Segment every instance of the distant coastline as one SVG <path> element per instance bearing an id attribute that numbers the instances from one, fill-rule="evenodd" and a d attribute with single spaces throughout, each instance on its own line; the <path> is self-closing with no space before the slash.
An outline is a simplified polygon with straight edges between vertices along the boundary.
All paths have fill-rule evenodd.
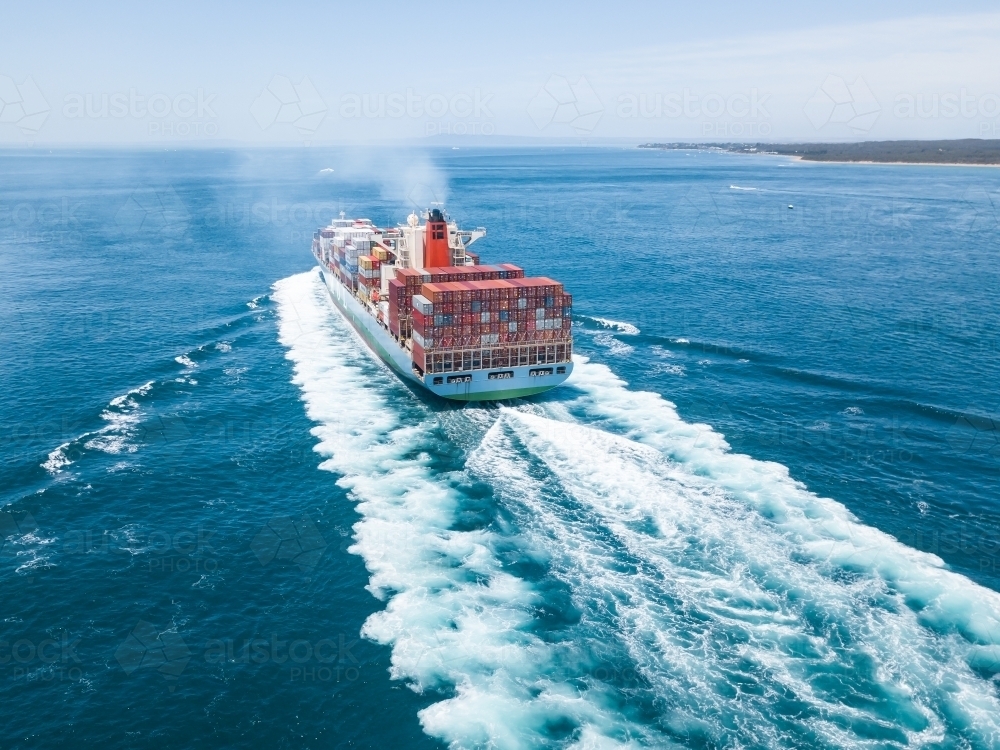
<path id="1" fill-rule="evenodd" d="M 731 153 L 776 155 L 789 156 L 805 161 L 855 163 L 951 165 L 960 166 L 1000 166 L 1000 140 L 962 139 L 958 140 L 904 141 L 873 141 L 854 143 L 795 143 L 787 144 L 765 143 L 641 143 L 638 148 L 668 150 L 711 150 Z"/>

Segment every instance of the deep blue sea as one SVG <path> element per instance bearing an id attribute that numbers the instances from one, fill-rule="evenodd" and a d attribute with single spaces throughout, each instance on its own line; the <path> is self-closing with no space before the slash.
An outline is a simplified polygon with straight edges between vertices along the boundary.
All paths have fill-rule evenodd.
<path id="1" fill-rule="evenodd" d="M 997 748 L 1000 740 L 1000 169 L 814 164 L 773 157 L 581 147 L 560 149 L 104 151 L 0 151 L 0 747 L 550 748 Z M 574 296 L 576 370 L 567 385 L 539 397 L 498 405 L 455 406 L 412 391 L 369 354 L 323 296 L 309 251 L 312 231 L 343 211 L 389 225 L 436 200 L 463 226 L 489 229 L 476 248 L 485 262 L 510 261 L 562 281 Z"/>

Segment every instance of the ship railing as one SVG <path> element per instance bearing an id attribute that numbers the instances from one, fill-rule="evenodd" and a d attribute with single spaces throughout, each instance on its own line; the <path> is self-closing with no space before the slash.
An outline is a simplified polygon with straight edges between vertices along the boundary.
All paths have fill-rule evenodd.
<path id="1" fill-rule="evenodd" d="M 442 350 L 428 350 L 425 354 L 426 371 L 433 374 L 525 366 L 556 364 L 564 364 L 572 361 L 572 342 L 565 341 L 531 345 L 482 347 Z"/>

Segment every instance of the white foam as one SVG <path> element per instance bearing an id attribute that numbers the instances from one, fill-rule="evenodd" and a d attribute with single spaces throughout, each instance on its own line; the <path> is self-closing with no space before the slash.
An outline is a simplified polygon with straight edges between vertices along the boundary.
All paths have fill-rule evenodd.
<path id="1" fill-rule="evenodd" d="M 45 568 L 54 567 L 51 551 L 47 549 L 56 542 L 56 537 L 45 537 L 35 526 L 33 520 L 29 520 L 25 528 L 25 517 L 18 519 L 20 527 L 17 533 L 10 534 L 7 538 L 0 538 L 0 549 L 5 557 L 12 557 L 16 564 L 15 573 L 29 573 L 39 568 Z"/>
<path id="2" fill-rule="evenodd" d="M 730 189 L 744 191 L 756 191 L 759 189 L 755 187 L 745 187 L 733 185 L 730 185 Z"/>
<path id="3" fill-rule="evenodd" d="M 199 366 L 186 355 L 181 355 L 175 358 L 175 362 L 182 365 L 186 368 L 193 369 Z"/>
<path id="4" fill-rule="evenodd" d="M 118 397 L 111 402 L 111 406 L 115 407 L 106 409 L 100 415 L 108 424 L 96 432 L 92 438 L 84 443 L 84 447 L 91 450 L 99 450 L 108 454 L 133 453 L 138 450 L 138 446 L 131 441 L 134 429 L 140 422 L 140 415 L 138 411 L 138 404 L 130 398 Z"/>
<path id="5" fill-rule="evenodd" d="M 107 407 L 100 415 L 108 424 L 96 432 L 92 438 L 84 443 L 84 447 L 91 450 L 99 450 L 108 454 L 135 453 L 139 448 L 132 440 L 135 428 L 141 420 L 139 405 L 134 396 L 146 396 L 153 387 L 154 381 L 149 382 L 112 399 Z M 81 441 L 86 435 L 76 439 Z"/>
<path id="6" fill-rule="evenodd" d="M 48 454 L 47 460 L 40 465 L 52 475 L 57 474 L 67 466 L 73 463 L 67 454 L 67 450 L 70 446 L 70 443 L 64 443 Z"/>
<path id="7" fill-rule="evenodd" d="M 631 354 L 636 350 L 632 346 L 621 341 L 612 334 L 603 332 L 599 332 L 594 337 L 594 341 L 608 350 L 610 354 L 617 356 L 626 356 Z"/>
<path id="8" fill-rule="evenodd" d="M 996 664 L 993 652 L 1000 652 L 1000 595 L 946 569 L 938 557 L 906 547 L 885 533 L 860 523 L 842 504 L 815 495 L 789 477 L 786 467 L 731 453 L 723 438 L 706 426 L 683 423 L 671 404 L 657 394 L 632 391 L 606 367 L 579 358 L 574 369 L 573 384 L 584 393 L 577 401 L 559 405 L 621 434 L 619 438 L 596 429 L 565 425 L 511 412 L 508 416 L 536 437 L 526 442 L 570 490 L 573 497 L 596 510 L 632 554 L 662 568 L 661 586 L 675 595 L 681 583 L 694 581 L 684 600 L 699 608 L 715 608 L 718 617 L 771 629 L 772 635 L 756 634 L 753 640 L 776 652 L 767 667 L 809 697 L 795 658 L 780 661 L 781 644 L 801 639 L 829 657 L 836 643 L 815 642 L 802 613 L 774 592 L 794 592 L 794 601 L 807 602 L 847 631 L 874 661 L 873 667 L 887 692 L 902 691 L 923 714 L 977 733 L 992 743 L 1000 734 L 1000 705 L 994 687 L 970 670 L 969 663 Z M 694 571 L 678 569 L 679 552 L 693 539 L 703 546 L 717 546 Z M 638 534 L 627 522 L 642 519 L 654 521 L 659 535 Z M 644 609 L 651 626 L 664 630 L 663 611 Z M 680 663 L 681 653 L 663 650 L 661 667 Z M 639 663 L 649 664 L 656 653 L 636 653 Z M 766 656 L 751 649 L 754 659 Z"/>
<path id="9" fill-rule="evenodd" d="M 636 335 L 640 333 L 640 329 L 634 325 L 630 323 L 599 317 L 594 317 L 591 319 L 606 328 L 613 329 L 624 335 Z"/>
<path id="10" fill-rule="evenodd" d="M 15 569 L 15 573 L 29 573 L 40 568 L 50 568 L 55 566 L 49 555 L 40 554 L 36 548 L 22 552 L 17 553 L 25 558 Z"/>
<path id="11" fill-rule="evenodd" d="M 129 391 L 129 395 L 137 395 L 144 396 L 148 394 L 152 389 L 155 381 L 149 381 L 143 385 Z"/>
<path id="12" fill-rule="evenodd" d="M 927 633 L 900 594 L 892 592 L 878 576 L 844 583 L 821 566 L 800 561 L 797 542 L 714 484 L 666 461 L 658 450 L 604 432 L 512 412 L 506 417 L 511 437 L 524 444 L 552 470 L 572 500 L 545 496 L 544 482 L 527 476 L 527 460 L 511 449 L 486 440 L 477 460 L 526 511 L 518 517 L 523 532 L 545 538 L 559 575 L 571 582 L 576 607 L 584 611 L 584 622 L 598 631 L 604 609 L 616 612 L 615 633 L 660 700 L 673 707 L 668 723 L 678 733 L 698 727 L 720 745 L 737 745 L 752 737 L 765 746 L 786 747 L 779 734 L 794 724 L 803 738 L 852 721 L 893 727 L 892 711 L 923 716 L 927 725 L 910 738 L 939 736 L 946 719 L 989 735 L 997 728 L 997 702 L 988 684 L 976 677 L 961 660 L 965 649 L 960 639 Z M 876 673 L 873 685 L 852 684 L 853 694 L 896 703 L 887 715 L 850 706 L 846 692 L 830 694 L 813 686 L 855 671 L 859 648 Z M 865 747 L 865 737 L 844 730 L 837 744 L 841 747 Z M 776 711 L 773 696 L 779 694 L 797 706 L 789 716 Z M 728 699 L 734 681 L 749 688 L 739 702 Z M 815 620 L 836 625 L 831 631 L 816 627 Z M 731 734 L 733 726 L 744 726 L 744 734 Z M 965 697 L 953 702 L 952 688 Z M 851 678 L 862 684 L 867 675 Z"/>
<path id="13" fill-rule="evenodd" d="M 128 391 L 124 394 L 115 397 L 110 400 L 108 406 L 117 408 L 126 407 L 133 409 L 138 407 L 138 403 L 132 398 L 135 396 L 144 396 L 148 394 L 153 387 L 154 381 L 149 381 L 143 385 Z"/>
<path id="14" fill-rule="evenodd" d="M 556 652 L 533 632 L 535 609 L 542 599 L 529 583 L 509 573 L 495 551 L 496 534 L 488 530 L 454 531 L 462 499 L 449 477 L 435 474 L 428 453 L 439 440 L 437 415 L 412 396 L 391 373 L 373 362 L 355 335 L 326 302 L 314 272 L 279 281 L 274 287 L 279 316 L 279 336 L 294 364 L 294 382 L 301 388 L 324 470 L 333 471 L 356 502 L 361 519 L 355 526 L 352 552 L 362 555 L 370 574 L 369 590 L 388 604 L 364 623 L 363 636 L 392 647 L 391 676 L 408 681 L 418 692 L 437 687 L 453 687 L 454 695 L 419 712 L 425 731 L 457 746 L 527 747 L 541 744 L 549 721 L 565 716 L 587 727 L 585 734 L 595 747 L 615 732 L 622 733 L 624 721 L 597 698 L 547 676 L 555 671 Z M 473 422 L 485 423 L 486 414 L 476 414 Z"/>
<path id="15" fill-rule="evenodd" d="M 654 363 L 653 368 L 653 372 L 680 376 L 682 377 L 686 375 L 686 370 L 683 366 L 679 365 L 663 363 Z"/>
<path id="16" fill-rule="evenodd" d="M 577 357 L 573 380 L 577 397 L 507 409 L 473 407 L 436 414 L 375 360 L 327 302 L 314 272 L 275 284 L 280 340 L 287 348 L 323 462 L 358 505 L 352 552 L 362 555 L 370 574 L 369 590 L 387 604 L 364 623 L 363 636 L 392 647 L 390 674 L 421 692 L 442 687 L 452 692 L 419 713 L 424 730 L 454 747 L 671 746 L 663 726 L 702 745 L 779 747 L 814 744 L 869 748 L 871 740 L 853 724 L 904 733 L 907 744 L 931 744 L 955 729 L 987 746 L 1000 737 L 1000 708 L 993 687 L 967 666 L 997 658 L 998 595 L 944 569 L 942 563 L 858 522 L 842 505 L 811 494 L 779 465 L 736 455 L 710 426 L 686 424 L 660 395 L 632 391 L 607 368 Z M 466 530 L 465 472 L 441 473 L 430 454 L 444 450 L 444 429 L 458 429 L 462 419 L 482 440 L 469 456 L 468 472 L 492 485 L 504 512 L 496 522 Z M 506 560 L 537 560 L 548 585 L 564 586 L 571 602 L 563 625 L 542 623 L 548 590 L 514 574 Z M 624 684 L 604 666 L 634 671 L 638 679 Z M 555 741 L 552 727 L 571 726 L 571 735 Z M 821 678 L 852 681 L 839 693 Z"/>
<path id="17" fill-rule="evenodd" d="M 83 442 L 83 447 L 92 450 L 99 450 L 110 454 L 131 453 L 138 451 L 138 446 L 131 442 L 135 426 L 140 422 L 139 405 L 134 397 L 147 395 L 151 390 L 155 381 L 150 381 L 111 399 L 101 414 L 101 418 L 107 422 L 106 426 L 94 432 L 85 432 L 68 442 L 62 444 L 48 454 L 47 459 L 40 465 L 54 477 L 74 462 L 70 457 L 71 446 Z"/>

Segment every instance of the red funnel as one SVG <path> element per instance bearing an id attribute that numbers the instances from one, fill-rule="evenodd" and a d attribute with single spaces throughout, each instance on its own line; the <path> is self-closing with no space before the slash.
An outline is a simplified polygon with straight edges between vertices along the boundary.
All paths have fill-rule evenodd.
<path id="1" fill-rule="evenodd" d="M 451 266 L 451 252 L 449 247 L 447 223 L 439 209 L 433 209 L 429 214 L 425 230 L 424 268 Z"/>

